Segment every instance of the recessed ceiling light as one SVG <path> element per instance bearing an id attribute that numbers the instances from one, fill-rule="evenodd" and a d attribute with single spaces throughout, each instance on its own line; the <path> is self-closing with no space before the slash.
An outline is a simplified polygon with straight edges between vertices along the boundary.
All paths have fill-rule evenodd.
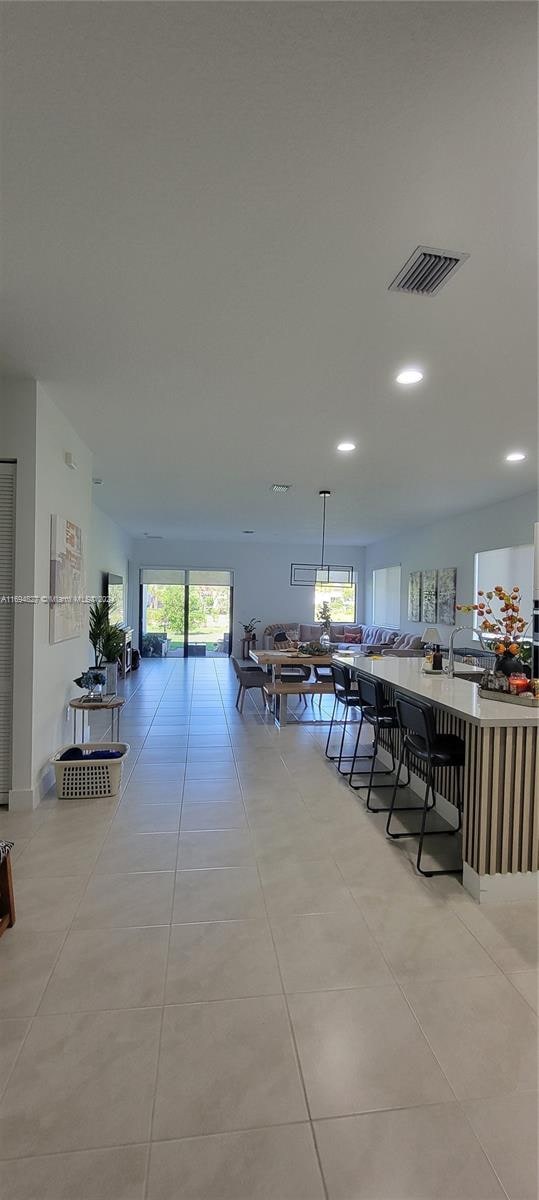
<path id="1" fill-rule="evenodd" d="M 93 485 L 96 486 L 102 486 L 104 482 L 102 478 L 98 477 L 94 477 L 92 480 Z"/>
<path id="2" fill-rule="evenodd" d="M 254 534 L 255 531 L 250 529 L 246 529 L 242 531 L 244 535 L 245 534 L 249 534 L 247 535 Z"/>
<path id="3" fill-rule="evenodd" d="M 356 444 L 350 441 L 344 441 L 337 444 L 337 450 L 343 453 L 347 453 L 356 450 Z"/>
<path id="4" fill-rule="evenodd" d="M 509 453 L 505 457 L 507 462 L 520 462 L 526 459 L 526 454 L 521 451 L 514 451 Z"/>
<path id="5" fill-rule="evenodd" d="M 155 534 L 149 532 L 145 532 L 144 537 L 151 540 L 163 540 L 163 535 Z"/>
<path id="6" fill-rule="evenodd" d="M 410 367 L 402 370 L 397 374 L 396 379 L 397 383 L 404 386 L 419 383 L 423 378 L 423 372 L 417 368 Z"/>
<path id="7" fill-rule="evenodd" d="M 289 491 L 292 485 L 280 483 L 275 483 L 271 485 L 271 490 L 275 493 L 285 493 Z"/>

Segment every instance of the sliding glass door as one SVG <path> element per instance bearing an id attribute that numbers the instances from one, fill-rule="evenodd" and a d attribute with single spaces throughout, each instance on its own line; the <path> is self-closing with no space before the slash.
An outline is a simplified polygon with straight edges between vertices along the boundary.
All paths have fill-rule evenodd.
<path id="1" fill-rule="evenodd" d="M 229 656 L 232 646 L 233 574 L 229 571 L 143 568 L 140 573 L 140 644 L 142 657 L 185 657 L 189 656 L 218 657 Z"/>

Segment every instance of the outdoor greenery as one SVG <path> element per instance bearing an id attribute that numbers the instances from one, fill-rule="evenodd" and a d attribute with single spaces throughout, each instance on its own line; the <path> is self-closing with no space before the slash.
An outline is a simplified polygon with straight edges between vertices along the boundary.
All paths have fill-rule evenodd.
<path id="1" fill-rule="evenodd" d="M 228 631 L 229 619 L 230 589 L 226 587 L 196 585 L 189 588 L 189 630 L 190 640 L 198 640 L 220 642 Z M 167 635 L 171 650 L 183 643 L 185 590 L 183 585 L 173 584 L 168 585 L 148 584 L 145 588 L 145 628 L 148 633 L 159 633 Z"/>
<path id="2" fill-rule="evenodd" d="M 315 588 L 315 610 L 316 618 L 320 620 L 319 610 L 324 602 L 329 603 L 331 619 L 334 623 L 352 623 L 356 620 L 355 585 L 347 586 L 335 584 L 317 584 Z"/>

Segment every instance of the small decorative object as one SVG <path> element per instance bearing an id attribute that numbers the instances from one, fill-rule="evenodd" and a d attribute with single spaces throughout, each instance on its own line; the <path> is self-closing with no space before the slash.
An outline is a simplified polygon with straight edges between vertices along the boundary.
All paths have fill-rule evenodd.
<path id="1" fill-rule="evenodd" d="M 299 645 L 298 652 L 299 655 L 313 656 L 313 657 L 325 655 L 327 651 L 326 647 L 322 645 L 321 639 L 319 643 L 313 642 L 303 643 Z"/>
<path id="2" fill-rule="evenodd" d="M 441 568 L 438 570 L 437 587 L 437 619 L 439 623 L 446 625 L 455 625 L 456 593 L 456 583 L 457 573 L 456 568 L 450 568 Z"/>
<path id="3" fill-rule="evenodd" d="M 522 660 L 519 655 L 520 647 L 515 638 L 522 638 L 529 623 L 521 614 L 521 591 L 518 584 L 509 590 L 497 584 L 492 590 L 486 591 L 479 589 L 477 603 L 457 605 L 457 610 L 461 612 L 476 612 L 478 616 L 478 630 L 480 634 L 491 635 L 496 639 L 492 648 L 496 654 L 494 672 L 507 678 L 516 673 L 525 675 L 528 680 L 531 676 L 531 670 Z M 494 611 L 493 604 L 498 605 L 498 613 Z"/>
<path id="4" fill-rule="evenodd" d="M 527 676 L 525 674 L 516 672 L 509 676 L 509 692 L 513 695 L 520 695 L 526 693 L 529 689 L 529 684 Z"/>
<path id="5" fill-rule="evenodd" d="M 254 638 L 257 624 L 260 624 L 260 619 L 256 618 L 251 618 L 247 623 L 239 622 L 243 629 L 245 638 Z"/>
<path id="6" fill-rule="evenodd" d="M 317 616 L 321 626 L 320 644 L 326 651 L 329 646 L 331 641 L 331 608 L 328 601 L 324 599 L 318 610 Z"/>
<path id="7" fill-rule="evenodd" d="M 408 603 L 408 618 L 410 621 L 419 622 L 421 618 L 421 571 L 414 571 L 409 574 Z"/>
<path id="8" fill-rule="evenodd" d="M 106 681 L 106 677 L 104 673 L 93 668 L 90 668 L 80 676 L 73 681 L 82 689 L 87 689 L 87 694 L 86 699 L 96 701 L 102 699 L 101 692 L 102 688 Z"/>
<path id="9" fill-rule="evenodd" d="M 425 623 L 430 624 L 434 623 L 437 618 L 437 569 L 431 569 L 422 571 L 422 619 Z"/>

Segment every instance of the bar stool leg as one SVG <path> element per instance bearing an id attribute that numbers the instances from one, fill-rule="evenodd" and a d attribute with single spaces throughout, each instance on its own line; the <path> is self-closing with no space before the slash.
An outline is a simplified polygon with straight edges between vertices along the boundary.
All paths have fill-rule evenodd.
<path id="1" fill-rule="evenodd" d="M 328 753 L 329 749 L 332 732 L 334 723 L 337 704 L 337 696 L 335 696 L 330 726 L 326 743 L 325 752 L 325 756 L 330 759 L 333 757 Z"/>

